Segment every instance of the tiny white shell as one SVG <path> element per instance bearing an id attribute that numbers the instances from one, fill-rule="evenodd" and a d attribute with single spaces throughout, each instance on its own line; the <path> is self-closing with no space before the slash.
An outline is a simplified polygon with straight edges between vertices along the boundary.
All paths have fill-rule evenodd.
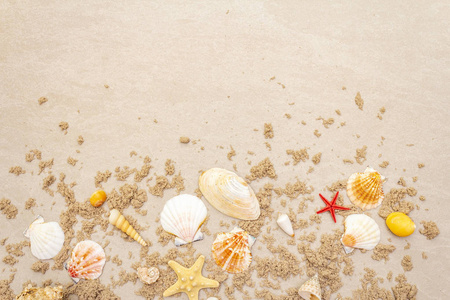
<path id="1" fill-rule="evenodd" d="M 203 202 L 196 196 L 185 194 L 176 196 L 167 201 L 161 213 L 161 224 L 164 230 L 176 236 L 175 241 L 175 245 L 178 246 L 182 245 L 203 239 L 203 235 L 199 229 L 205 220 L 207 215 L 207 209 Z"/>
<path id="2" fill-rule="evenodd" d="M 29 238 L 31 246 L 31 251 L 34 256 L 39 259 L 49 259 L 55 257 L 59 252 L 62 248 L 64 243 L 64 233 L 60 225 L 56 222 L 50 222 L 44 223 L 44 217 L 38 216 L 35 220 L 24 233 L 25 237 Z"/>
<path id="3" fill-rule="evenodd" d="M 277 220 L 277 224 L 279 225 L 282 230 L 292 237 L 294 236 L 294 232 L 293 229 L 292 224 L 287 214 L 280 214 Z"/>

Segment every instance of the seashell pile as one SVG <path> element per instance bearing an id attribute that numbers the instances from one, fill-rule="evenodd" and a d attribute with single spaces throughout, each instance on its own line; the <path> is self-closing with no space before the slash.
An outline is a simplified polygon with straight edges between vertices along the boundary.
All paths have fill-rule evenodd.
<path id="1" fill-rule="evenodd" d="M 382 189 L 382 185 L 385 181 L 385 177 L 381 175 L 375 170 L 369 167 L 362 173 L 355 173 L 350 176 L 347 183 L 347 192 L 348 196 L 352 203 L 364 210 L 372 209 L 380 205 L 384 198 L 384 193 Z"/>
<path id="2" fill-rule="evenodd" d="M 98 278 L 102 273 L 103 268 L 106 261 L 104 249 L 96 242 L 90 240 L 86 240 L 78 243 L 73 250 L 71 254 L 71 258 L 65 266 L 73 280 L 76 284 L 80 279 L 90 279 L 90 280 Z"/>
<path id="3" fill-rule="evenodd" d="M 17 300 L 34 300 L 38 299 L 53 300 L 62 300 L 63 298 L 63 290 L 62 286 L 54 287 L 50 287 L 48 286 L 44 288 L 38 288 L 34 287 L 30 284 L 22 291 L 23 292 L 14 298 Z"/>
<path id="4" fill-rule="evenodd" d="M 317 273 L 316 275 L 312 277 L 301 286 L 298 292 L 298 293 L 303 299 L 308 300 L 321 300 L 322 295 L 321 294 L 321 289 Z"/>
<path id="5" fill-rule="evenodd" d="M 239 228 L 234 228 L 230 233 L 219 233 L 212 246 L 212 255 L 217 265 L 229 273 L 239 273 L 245 271 L 249 266 L 252 260 L 252 255 L 250 249 L 255 242 L 255 238 L 251 236 L 245 231 Z"/>
<path id="6" fill-rule="evenodd" d="M 154 267 L 149 268 L 143 267 L 138 267 L 137 270 L 137 274 L 139 278 L 143 283 L 150 284 L 156 282 L 159 277 L 160 274 L 158 268 Z"/>
<path id="7" fill-rule="evenodd" d="M 129 223 L 125 218 L 117 209 L 114 209 L 110 211 L 109 222 L 124 232 L 129 236 L 138 242 L 143 246 L 147 246 L 147 244 L 131 225 Z"/>
<path id="8" fill-rule="evenodd" d="M 344 245 L 344 249 L 347 254 L 352 252 L 356 248 L 368 250 L 372 250 L 380 241 L 380 228 L 374 220 L 368 216 L 363 214 L 352 214 L 347 217 L 344 222 L 345 230 L 340 242 Z"/>
<path id="9" fill-rule="evenodd" d="M 277 223 L 283 231 L 292 237 L 294 236 L 294 232 L 293 229 L 292 224 L 287 214 L 280 214 L 277 220 Z"/>
<path id="10" fill-rule="evenodd" d="M 182 245 L 203 239 L 203 235 L 199 229 L 205 220 L 207 215 L 207 209 L 203 202 L 196 196 L 185 194 L 176 196 L 167 201 L 161 213 L 161 223 L 164 230 L 176 236 L 175 241 L 175 245 L 178 246 Z"/>
<path id="11" fill-rule="evenodd" d="M 55 222 L 50 222 L 44 223 L 44 217 L 38 216 L 35 220 L 24 233 L 25 237 L 29 238 L 31 246 L 31 251 L 34 256 L 39 259 L 49 259 L 55 257 L 63 247 L 65 236 L 63 231 L 59 224 Z"/>
<path id="12" fill-rule="evenodd" d="M 224 214 L 238 219 L 247 220 L 256 220 L 260 215 L 260 208 L 258 199 L 256 197 L 254 192 L 244 179 L 232 172 L 221 168 L 212 168 L 202 173 L 199 179 L 199 187 L 201 192 L 211 205 Z"/>
<path id="13" fill-rule="evenodd" d="M 386 223 L 391 232 L 400 237 L 405 237 L 411 235 L 415 230 L 416 226 L 409 216 L 403 213 L 399 212 L 392 212 L 386 219 Z"/>

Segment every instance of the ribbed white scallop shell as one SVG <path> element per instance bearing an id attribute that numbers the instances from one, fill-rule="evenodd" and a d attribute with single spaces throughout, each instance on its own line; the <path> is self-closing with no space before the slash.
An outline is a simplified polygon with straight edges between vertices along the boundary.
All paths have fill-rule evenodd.
<path id="1" fill-rule="evenodd" d="M 49 259 L 55 257 L 59 252 L 61 250 L 64 243 L 64 238 L 65 238 L 63 230 L 57 222 L 50 222 L 44 223 L 43 217 L 39 216 L 35 220 L 24 233 L 25 236 L 30 239 L 31 251 L 34 256 L 39 259 Z"/>
<path id="2" fill-rule="evenodd" d="M 344 245 L 344 249 L 346 253 L 350 253 L 356 248 L 368 250 L 372 250 L 380 241 L 380 229 L 377 223 L 373 219 L 366 215 L 362 214 L 353 214 L 348 216 L 347 216 L 344 222 L 345 231 L 341 239 L 342 244 Z"/>
<path id="3" fill-rule="evenodd" d="M 205 220 L 207 215 L 207 209 L 203 202 L 196 196 L 185 194 L 176 196 L 167 201 L 161 213 L 160 221 L 164 230 L 176 236 L 175 245 L 178 246 L 203 239 L 203 235 L 199 229 Z"/>

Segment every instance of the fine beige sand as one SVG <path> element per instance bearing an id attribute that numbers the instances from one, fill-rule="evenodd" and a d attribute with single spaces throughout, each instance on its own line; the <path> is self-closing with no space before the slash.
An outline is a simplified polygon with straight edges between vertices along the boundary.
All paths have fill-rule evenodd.
<path id="1" fill-rule="evenodd" d="M 392 295 L 391 288 L 396 286 L 395 277 L 404 273 L 408 283 L 417 286 L 417 299 L 444 299 L 450 295 L 448 280 L 450 273 L 448 197 L 450 90 L 450 37 L 448 33 L 450 6 L 444 1 L 357 2 L 252 1 L 188 2 L 182 4 L 172 1 L 87 1 L 67 3 L 59 1 L 4 1 L 0 6 L 0 199 L 7 199 L 19 210 L 15 218 L 7 219 L 7 207 L 0 214 L 0 240 L 7 239 L 0 247 L 0 281 L 15 275 L 10 287 L 15 295 L 21 293 L 23 283 L 30 281 L 40 286 L 48 279 L 66 285 L 72 282 L 65 270 L 53 270 L 53 259 L 44 275 L 30 268 L 37 260 L 25 246 L 22 256 L 11 255 L 19 262 L 9 266 L 6 246 L 27 240 L 22 233 L 39 213 L 47 221 L 60 221 L 60 214 L 67 209 L 63 196 L 56 192 L 61 172 L 67 184 L 76 183 L 72 188 L 76 201 L 83 203 L 96 189 L 94 178 L 98 171 L 111 171 L 112 175 L 102 188 L 108 194 L 127 183 L 134 184 L 134 173 L 123 182 L 116 179 L 115 167 L 141 168 L 145 155 L 152 159 L 150 174 L 137 184 L 149 197 L 140 210 L 147 210 L 145 217 L 129 206 L 124 213 L 133 216 L 142 227 L 140 235 L 152 244 L 148 254 L 159 252 L 163 255 L 176 246 L 171 242 L 164 246 L 158 243 L 158 217 L 166 201 L 178 194 L 175 188 L 167 189 L 161 198 L 151 194 L 149 188 L 156 185 L 156 176 L 165 176 L 166 159 L 174 161 L 175 173 L 184 179 L 184 193 L 195 194 L 199 173 L 214 166 L 234 170 L 242 177 L 250 174 L 250 169 L 268 156 L 274 167 L 278 179 L 265 177 L 249 183 L 257 193 L 267 182 L 280 189 L 299 180 L 312 190 L 310 194 L 290 198 L 273 193 L 269 214 L 252 250 L 254 259 L 249 284 L 227 296 L 226 287 L 233 287 L 233 275 L 229 275 L 218 290 L 201 290 L 199 300 L 214 295 L 223 299 L 257 299 L 263 290 L 282 297 L 308 279 L 304 255 L 298 251 L 301 236 L 314 232 L 317 238 L 310 246 L 314 251 L 319 247 L 321 235 L 343 229 L 343 217 L 338 215 L 336 225 L 328 213 L 320 215 L 318 222 L 310 224 L 310 218 L 323 206 L 319 193 L 330 199 L 335 194 L 326 188 L 371 165 L 387 178 L 383 191 L 404 187 L 397 183 L 401 178 L 418 193 L 404 198 L 415 206 L 409 215 L 418 227 L 412 236 L 402 238 L 392 235 L 375 208 L 367 212 L 381 228 L 381 244 L 396 246 L 387 261 L 371 259 L 372 251 L 350 255 L 354 268 L 352 275 L 339 274 L 343 287 L 325 298 L 354 297 L 352 292 L 360 288 L 365 268 L 373 269 L 385 281 L 377 283 Z M 132 264 L 140 261 L 141 246 L 135 242 L 126 242 L 110 224 L 106 231 L 97 225 L 90 238 L 105 246 L 106 256 L 122 259 L 121 266 L 108 260 L 99 281 L 106 286 L 119 279 L 119 271 L 133 273 Z M 260 276 L 256 258 L 279 258 L 268 249 L 271 236 L 298 259 L 301 273 L 282 278 L 270 271 L 268 280 L 276 289 L 270 289 Z M 192 245 L 195 252 L 186 259 L 194 260 L 201 254 L 208 258 L 207 266 L 213 268 L 210 249 L 216 233 L 232 230 L 234 219 L 219 213 L 203 198 L 208 210 L 210 235 Z M 296 230 L 294 242 L 276 226 L 277 213 L 288 213 L 291 207 L 299 219 L 307 220 L 308 227 Z M 139 280 L 109 289 L 121 299 L 145 299 L 134 294 L 143 286 Z M 25 161 L 25 155 L 33 149 L 41 150 L 43 162 L 54 158 L 52 167 L 39 174 L 39 160 Z M 431 241 L 420 233 L 421 221 L 435 221 L 441 233 Z M 310 157 L 296 164 L 286 150 L 305 149 Z M 413 269 L 405 272 L 400 263 L 406 254 L 411 257 Z M 356 152 L 366 145 L 368 150 L 360 165 L 355 159 Z M 302 214 L 296 212 L 304 197 L 313 197 Z M 264 138 L 264 123 L 273 125 L 273 138 Z M 51 174 L 57 179 L 44 191 L 44 180 Z M 30 198 L 36 199 L 36 206 L 27 210 L 24 203 Z M 83 218 L 79 215 L 73 231 L 81 231 Z M 345 206 L 351 206 L 345 190 L 341 190 Z M 354 102 L 358 92 L 363 101 L 362 109 Z M 316 153 L 322 153 L 319 164 L 314 164 L 312 159 Z M 190 143 L 180 143 L 180 137 L 190 137 Z M 166 299 L 189 299 L 184 294 Z M 75 236 L 70 243 L 72 249 L 78 241 Z M 42 96 L 49 100 L 40 105 L 38 101 Z M 232 146 L 236 154 L 227 159 Z M 80 145 L 77 141 L 80 134 L 85 141 Z M 159 269 L 168 270 L 167 264 L 160 264 Z M 202 274 L 213 276 L 205 267 Z M 391 270 L 393 275 L 390 281 L 386 277 Z M 168 288 L 174 281 L 162 283 Z M 389 162 L 385 169 L 378 165 Z"/>

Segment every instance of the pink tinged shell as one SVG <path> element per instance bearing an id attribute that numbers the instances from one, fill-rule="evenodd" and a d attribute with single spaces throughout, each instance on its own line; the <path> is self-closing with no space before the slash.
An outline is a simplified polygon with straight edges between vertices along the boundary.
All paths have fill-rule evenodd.
<path id="1" fill-rule="evenodd" d="M 160 273 L 158 269 L 159 268 L 153 267 L 148 268 L 146 267 L 138 267 L 137 270 L 137 274 L 139 278 L 143 283 L 150 284 L 156 282 L 159 277 Z"/>
<path id="2" fill-rule="evenodd" d="M 245 231 L 239 228 L 235 228 L 234 230 L 228 233 L 219 233 L 212 246 L 212 255 L 217 265 L 229 273 L 239 273 L 245 271 L 249 266 L 252 260 L 252 255 L 250 249 L 256 239 L 251 236 Z"/>
<path id="3" fill-rule="evenodd" d="M 103 249 L 99 244 L 95 242 L 90 240 L 86 240 L 81 242 L 76 245 L 72 252 L 70 261 L 67 263 L 66 268 L 74 281 L 77 282 L 81 279 L 97 279 L 102 273 L 103 268 L 106 261 L 105 257 L 105 253 Z"/>

